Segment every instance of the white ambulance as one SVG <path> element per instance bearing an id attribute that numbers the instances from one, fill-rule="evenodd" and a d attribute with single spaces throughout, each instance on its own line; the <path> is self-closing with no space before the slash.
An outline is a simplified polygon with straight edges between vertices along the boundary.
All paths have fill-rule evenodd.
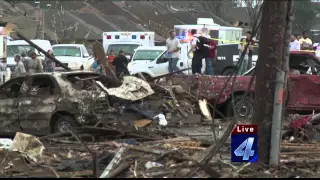
<path id="1" fill-rule="evenodd" d="M 110 51 L 113 50 L 116 56 L 120 50 L 124 51 L 125 54 L 128 59 L 131 59 L 135 49 L 140 46 L 154 46 L 155 40 L 155 33 L 153 32 L 104 32 L 102 36 L 103 46 L 106 55 L 109 55 Z"/>

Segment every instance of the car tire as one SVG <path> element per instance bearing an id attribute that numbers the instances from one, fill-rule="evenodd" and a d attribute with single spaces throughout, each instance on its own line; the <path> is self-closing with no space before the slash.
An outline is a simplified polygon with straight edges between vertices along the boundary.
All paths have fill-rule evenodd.
<path id="1" fill-rule="evenodd" d="M 79 127 L 79 125 L 73 117 L 68 115 L 61 115 L 55 123 L 53 129 L 54 133 L 57 133 L 66 131 L 68 128 L 73 127 L 71 128 L 78 127 Z M 65 129 L 66 127 L 67 129 Z"/>
<path id="2" fill-rule="evenodd" d="M 241 120 L 250 121 L 252 117 L 253 111 L 253 100 L 252 98 L 248 96 L 243 98 L 243 101 L 242 98 L 243 95 L 236 95 L 234 96 L 235 114 L 236 118 Z M 232 117 L 234 116 L 233 109 L 232 101 L 231 98 L 228 102 L 226 109 L 226 116 L 228 117 Z"/>
<path id="3" fill-rule="evenodd" d="M 231 67 L 227 68 L 222 71 L 222 75 L 225 76 L 230 76 L 234 71 L 235 67 Z"/>

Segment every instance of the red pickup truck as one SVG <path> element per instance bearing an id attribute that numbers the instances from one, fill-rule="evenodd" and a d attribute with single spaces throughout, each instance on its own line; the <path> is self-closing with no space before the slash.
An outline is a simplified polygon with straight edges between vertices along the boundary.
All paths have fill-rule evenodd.
<path id="1" fill-rule="evenodd" d="M 296 52 L 291 52 L 289 61 L 290 73 L 288 77 L 288 95 L 285 100 L 287 112 L 301 113 L 304 112 L 320 111 L 320 61 L 313 53 L 298 51 Z M 175 75 L 172 80 L 173 84 L 179 84 L 185 89 L 190 89 L 196 97 L 208 99 L 208 102 L 214 103 L 217 99 L 220 92 L 229 76 L 188 75 Z M 236 78 L 233 90 L 234 95 L 236 116 L 243 118 L 248 118 L 252 115 L 253 109 L 254 86 L 254 82 L 247 97 L 241 102 L 241 98 L 247 89 L 250 81 L 253 70 L 252 67 L 248 72 L 243 75 Z M 231 96 L 232 78 L 228 84 L 217 104 L 220 111 L 229 117 L 233 115 L 232 104 L 230 100 Z"/>

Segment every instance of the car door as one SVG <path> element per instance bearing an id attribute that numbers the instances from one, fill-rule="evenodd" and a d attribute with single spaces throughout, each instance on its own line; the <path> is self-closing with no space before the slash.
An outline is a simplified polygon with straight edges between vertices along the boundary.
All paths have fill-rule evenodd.
<path id="1" fill-rule="evenodd" d="M 34 75 L 26 77 L 26 79 L 20 90 L 20 95 L 18 101 L 18 106 L 20 125 L 24 132 L 29 132 L 34 134 L 37 133 L 45 133 L 50 131 L 50 119 L 52 115 L 56 108 L 56 103 L 59 97 L 60 92 L 60 88 L 58 84 L 52 75 L 48 74 L 40 74 L 38 75 Z"/>
<path id="2" fill-rule="evenodd" d="M 308 69 L 315 69 L 315 70 L 319 69 L 319 64 L 318 60 L 313 58 L 313 56 L 307 55 L 291 55 L 289 65 L 291 69 L 298 69 L 301 74 L 299 75 L 289 75 L 288 82 L 288 90 L 287 109 L 294 111 L 314 111 L 312 110 L 320 111 L 320 100 L 317 98 L 320 97 L 320 78 L 314 70 L 312 74 L 307 74 Z"/>
<path id="3" fill-rule="evenodd" d="M 20 88 L 24 80 L 24 78 L 18 77 L 19 78 L 15 78 L 8 81 L 0 87 L 0 105 L 1 103 L 0 110 L 0 127 L 2 132 L 16 132 L 21 130 L 20 128 L 18 114 L 18 103 L 17 98 L 19 91 Z"/>
<path id="4" fill-rule="evenodd" d="M 150 62 L 150 64 L 148 64 L 148 68 L 152 68 L 152 70 L 151 70 L 155 75 L 156 76 L 164 75 L 165 74 L 169 73 L 168 67 L 169 65 L 168 59 L 166 57 L 166 52 L 163 53 L 163 54 L 154 61 Z"/>

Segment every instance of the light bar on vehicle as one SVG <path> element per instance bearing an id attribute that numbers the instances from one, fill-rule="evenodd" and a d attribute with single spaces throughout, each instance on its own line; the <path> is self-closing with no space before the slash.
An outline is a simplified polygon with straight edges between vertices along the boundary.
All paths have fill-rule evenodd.
<path id="1" fill-rule="evenodd" d="M 107 39 L 111 39 L 111 35 L 107 35 L 106 37 Z"/>
<path id="2" fill-rule="evenodd" d="M 140 39 L 145 39 L 145 36 L 144 35 L 140 35 Z"/>
<path id="3" fill-rule="evenodd" d="M 115 35 L 115 39 L 120 39 L 120 36 L 119 35 Z"/>

